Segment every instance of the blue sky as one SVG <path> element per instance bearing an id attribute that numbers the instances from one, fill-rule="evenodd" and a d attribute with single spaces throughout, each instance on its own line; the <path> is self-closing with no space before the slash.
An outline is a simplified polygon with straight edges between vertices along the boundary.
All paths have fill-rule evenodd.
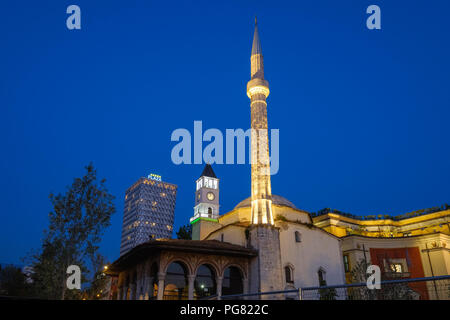
<path id="1" fill-rule="evenodd" d="M 193 211 L 195 183 L 204 165 L 173 165 L 169 154 L 175 143 L 170 141 L 171 132 L 179 127 L 193 131 L 193 120 L 202 120 L 204 129 L 249 128 L 250 109 L 245 90 L 250 71 L 250 56 L 254 18 L 257 14 L 266 72 L 271 91 L 268 101 L 269 127 L 280 129 L 280 172 L 271 178 L 273 193 L 286 197 L 298 207 L 310 211 L 331 207 L 355 214 L 399 214 L 450 202 L 449 137 L 448 120 L 450 116 L 450 55 L 448 14 L 450 5 L 448 1 L 274 1 L 41 1 L 3 1 L 0 5 L 0 132 L 1 136 L 0 183 L 1 216 L 0 233 L 0 262 L 17 263 L 31 248 L 38 248 L 51 206 L 48 197 L 50 192 L 60 192 L 84 171 L 83 167 L 92 161 L 116 198 L 117 211 L 104 237 L 101 250 L 111 261 L 118 257 L 125 190 L 140 177 L 152 172 L 179 186 L 174 229 L 187 222 Z M 215 165 L 214 169 L 221 182 L 221 213 L 227 212 L 250 194 L 250 165 Z M 69 31 L 66 27 L 66 7 L 71 4 L 79 5 L 82 13 L 81 30 Z M 377 4 L 381 7 L 382 30 L 368 30 L 365 25 L 367 6 Z"/>

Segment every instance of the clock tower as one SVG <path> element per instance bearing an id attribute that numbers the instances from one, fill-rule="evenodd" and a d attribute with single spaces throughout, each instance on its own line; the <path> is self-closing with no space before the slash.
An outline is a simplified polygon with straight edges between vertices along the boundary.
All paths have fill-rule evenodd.
<path id="1" fill-rule="evenodd" d="M 207 231 L 215 229 L 218 223 L 219 211 L 219 180 L 216 176 L 210 164 L 207 163 L 201 175 L 196 182 L 195 202 L 194 211 L 194 215 L 190 220 L 192 227 L 192 240 L 200 240 L 209 233 Z"/>

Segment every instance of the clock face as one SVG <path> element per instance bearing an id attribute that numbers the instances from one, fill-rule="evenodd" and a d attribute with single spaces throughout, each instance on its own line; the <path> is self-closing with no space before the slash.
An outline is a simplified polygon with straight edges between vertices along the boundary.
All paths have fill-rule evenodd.
<path id="1" fill-rule="evenodd" d="M 201 194 L 199 192 L 197 196 L 198 200 L 199 202 L 200 200 Z"/>
<path id="2" fill-rule="evenodd" d="M 208 200 L 212 201 L 212 199 L 213 201 L 215 197 L 214 193 L 210 192 L 208 192 L 207 195 Z"/>

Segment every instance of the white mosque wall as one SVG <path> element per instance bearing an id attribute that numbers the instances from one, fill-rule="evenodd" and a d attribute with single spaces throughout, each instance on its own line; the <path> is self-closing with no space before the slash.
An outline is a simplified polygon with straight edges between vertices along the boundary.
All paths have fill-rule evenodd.
<path id="1" fill-rule="evenodd" d="M 332 235 L 320 229 L 305 225 L 294 223 L 281 221 L 277 221 L 276 225 L 280 228 L 281 259 L 283 271 L 283 280 L 287 289 L 290 286 L 286 282 L 284 267 L 289 265 L 293 270 L 293 285 L 297 288 L 302 287 L 319 286 L 318 271 L 322 269 L 327 285 L 336 285 L 345 283 L 345 276 L 341 246 L 340 240 Z M 301 241 L 297 243 L 295 233 L 296 231 L 300 233 Z"/>

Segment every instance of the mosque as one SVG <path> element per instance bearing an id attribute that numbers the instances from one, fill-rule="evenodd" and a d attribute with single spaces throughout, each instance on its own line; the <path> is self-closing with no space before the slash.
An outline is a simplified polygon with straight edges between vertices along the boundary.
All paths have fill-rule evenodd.
<path id="1" fill-rule="evenodd" d="M 238 203 L 232 211 L 219 215 L 219 179 L 208 163 L 196 183 L 194 214 L 190 221 L 192 228 L 192 240 L 166 239 L 153 240 L 139 245 L 116 260 L 107 270 L 112 279 L 110 299 L 141 299 L 145 300 L 218 298 L 224 295 L 285 290 L 323 285 L 337 285 L 352 281 L 350 274 L 352 266 L 362 259 L 378 265 L 386 274 L 405 278 L 444 275 L 450 274 L 450 228 L 449 220 L 450 212 L 448 205 L 410 214 L 403 217 L 357 217 L 334 210 L 326 209 L 314 215 L 298 208 L 284 197 L 273 194 L 271 189 L 268 133 L 267 100 L 270 85 L 264 76 L 264 64 L 257 23 L 255 26 L 251 57 L 251 78 L 247 85 L 247 94 L 250 99 L 252 160 L 251 171 L 251 196 Z M 266 295 L 260 299 L 272 299 L 281 297 Z M 423 298 L 433 298 L 424 292 Z M 287 294 L 281 298 L 293 298 Z"/>

